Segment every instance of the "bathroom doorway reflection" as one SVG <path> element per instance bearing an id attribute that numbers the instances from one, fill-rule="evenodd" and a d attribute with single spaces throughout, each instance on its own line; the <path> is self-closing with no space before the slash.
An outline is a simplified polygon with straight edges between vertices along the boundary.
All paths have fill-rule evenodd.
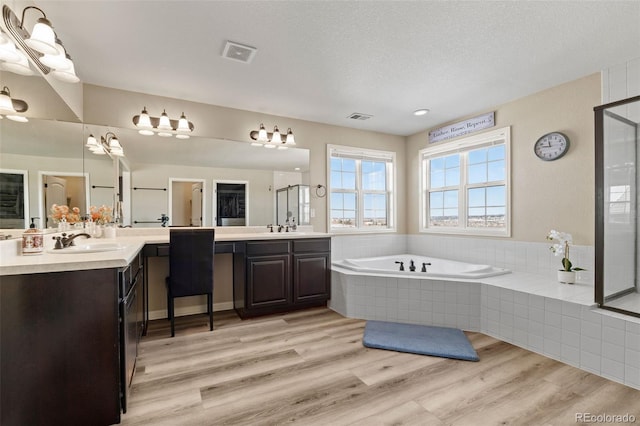
<path id="1" fill-rule="evenodd" d="M 58 225 L 51 217 L 51 208 L 54 204 L 67 206 L 71 210 L 77 207 L 79 218 L 74 215 L 71 221 L 80 220 L 86 215 L 89 210 L 89 178 L 88 173 L 70 173 L 60 172 L 38 171 L 40 186 L 41 189 L 38 194 L 39 202 L 39 213 L 40 223 L 43 228 L 53 228 Z"/>
<path id="2" fill-rule="evenodd" d="M 200 227 L 204 226 L 205 210 L 205 189 L 206 181 L 202 179 L 169 178 L 169 200 L 168 213 L 170 226 L 185 226 Z"/>
<path id="3" fill-rule="evenodd" d="M 214 222 L 216 226 L 246 226 L 249 224 L 248 217 L 248 201 L 247 197 L 248 191 L 248 182 L 244 181 L 215 181 L 215 215 Z"/>

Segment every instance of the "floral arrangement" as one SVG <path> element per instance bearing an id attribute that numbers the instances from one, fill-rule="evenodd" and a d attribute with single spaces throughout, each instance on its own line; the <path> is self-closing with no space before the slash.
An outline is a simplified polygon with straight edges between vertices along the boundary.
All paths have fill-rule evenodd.
<path id="1" fill-rule="evenodd" d="M 572 244 L 572 235 L 568 233 L 551 230 L 545 239 L 556 242 L 549 249 L 557 256 L 562 256 L 562 260 L 561 262 L 563 267 L 562 271 L 570 272 L 573 271 L 581 271 L 585 269 L 578 267 L 574 267 L 569 259 L 569 254 L 570 244 Z"/>
<path id="2" fill-rule="evenodd" d="M 49 218 L 55 223 L 63 222 L 72 223 L 80 222 L 81 219 L 80 214 L 80 210 L 77 206 L 70 209 L 67 205 L 61 205 L 53 204 L 51 208 Z"/>
<path id="3" fill-rule="evenodd" d="M 93 206 L 90 207 L 90 213 L 92 221 L 96 223 L 101 225 L 110 223 L 112 220 L 112 215 L 113 209 L 109 206 L 103 205 L 99 207 Z"/>

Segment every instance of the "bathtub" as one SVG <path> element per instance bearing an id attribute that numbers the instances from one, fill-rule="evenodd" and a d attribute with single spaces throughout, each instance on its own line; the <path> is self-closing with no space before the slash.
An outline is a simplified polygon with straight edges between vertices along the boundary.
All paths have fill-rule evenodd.
<path id="1" fill-rule="evenodd" d="M 380 275 L 401 275 L 419 278 L 454 278 L 473 279 L 490 277 L 510 273 L 510 270 L 489 265 L 475 264 L 415 255 L 404 254 L 399 255 L 365 258 L 346 259 L 333 262 L 334 266 L 361 273 Z M 416 271 L 409 270 L 412 260 Z M 404 271 L 400 271 L 400 261 L 404 265 Z M 424 264 L 426 272 L 421 272 Z"/>

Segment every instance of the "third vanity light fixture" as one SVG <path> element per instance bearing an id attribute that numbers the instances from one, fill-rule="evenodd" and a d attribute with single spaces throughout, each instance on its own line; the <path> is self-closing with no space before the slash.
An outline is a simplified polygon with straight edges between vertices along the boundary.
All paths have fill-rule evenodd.
<path id="1" fill-rule="evenodd" d="M 14 121 L 23 122 L 28 122 L 28 118 L 22 115 L 18 115 L 18 113 L 24 113 L 28 108 L 28 104 L 24 101 L 20 99 L 15 99 L 11 98 L 10 89 L 5 85 L 0 92 L 0 119 L 3 115 L 7 118 Z"/>
<path id="2" fill-rule="evenodd" d="M 150 117 L 145 106 L 141 113 L 133 117 L 133 122 L 140 134 L 149 136 L 156 134 L 162 137 L 168 137 L 175 136 L 180 139 L 188 139 L 190 134 L 194 128 L 194 124 L 187 120 L 184 111 L 178 120 L 171 120 L 164 109 L 160 117 Z"/>
<path id="3" fill-rule="evenodd" d="M 51 23 L 47 18 L 45 13 L 39 8 L 34 6 L 27 6 L 22 13 L 22 19 L 18 19 L 8 6 L 3 5 L 3 16 L 9 32 L 20 46 L 31 58 L 36 66 L 46 75 L 50 75 L 58 80 L 70 83 L 76 83 L 80 81 L 76 74 L 74 65 L 69 55 L 53 30 Z M 8 57 L 0 57 L 3 61 L 1 67 L 6 70 L 28 75 L 28 64 L 21 51 L 17 50 L 6 34 L 0 40 L 0 51 L 4 50 L 8 52 Z M 31 34 L 26 28 L 25 17 L 27 10 L 35 10 L 42 14 L 33 26 Z"/>
<path id="4" fill-rule="evenodd" d="M 108 155 L 111 157 L 124 157 L 124 152 L 122 146 L 121 146 L 117 137 L 113 132 L 108 132 L 103 136 L 101 136 L 99 142 L 91 133 L 89 136 L 85 145 L 93 154 L 100 155 Z"/>
<path id="5" fill-rule="evenodd" d="M 263 124 L 260 124 L 259 130 L 253 130 L 249 133 L 251 138 L 257 142 L 252 142 L 252 146 L 263 146 L 266 148 L 270 148 L 287 149 L 288 147 L 296 145 L 294 136 L 290 127 L 288 129 L 284 139 L 279 130 L 277 125 L 275 126 L 273 132 L 267 132 Z"/>

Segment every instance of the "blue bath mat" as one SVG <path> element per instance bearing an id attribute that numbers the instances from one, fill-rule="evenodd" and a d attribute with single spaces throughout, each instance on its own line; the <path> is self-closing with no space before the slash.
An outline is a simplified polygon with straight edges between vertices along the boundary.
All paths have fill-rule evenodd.
<path id="1" fill-rule="evenodd" d="M 452 328 L 374 321 L 367 321 L 362 342 L 366 347 L 442 357 L 472 361 L 480 361 L 477 353 L 462 330 Z"/>

